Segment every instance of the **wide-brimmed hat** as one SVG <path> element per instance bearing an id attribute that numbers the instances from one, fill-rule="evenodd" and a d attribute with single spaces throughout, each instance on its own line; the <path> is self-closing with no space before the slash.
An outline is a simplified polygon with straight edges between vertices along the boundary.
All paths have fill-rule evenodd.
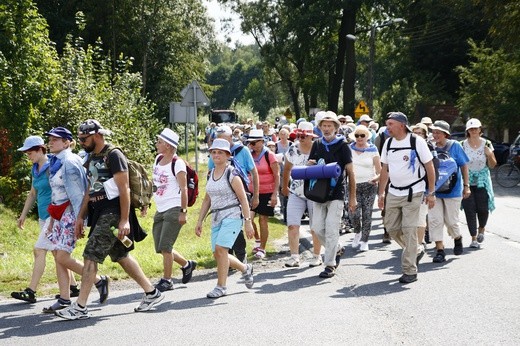
<path id="1" fill-rule="evenodd" d="M 428 133 L 428 126 L 424 123 L 420 122 L 422 123 L 417 123 L 416 125 L 412 126 L 412 130 L 416 129 L 417 128 L 418 128 L 424 131 L 424 134 L 427 135 Z"/>
<path id="2" fill-rule="evenodd" d="M 446 121 L 442 120 L 436 120 L 430 127 L 430 129 L 435 130 L 441 131 L 447 134 L 448 135 L 450 135 L 450 126 Z"/>
<path id="3" fill-rule="evenodd" d="M 349 135 L 350 139 L 354 140 L 356 139 L 355 134 L 361 134 L 361 133 L 365 134 L 365 135 L 367 139 L 370 138 L 371 134 L 371 133 L 365 125 L 358 125 Z"/>
<path id="4" fill-rule="evenodd" d="M 216 129 L 216 133 L 219 134 L 223 134 L 232 135 L 232 131 L 230 127 L 226 125 L 221 125 Z"/>
<path id="5" fill-rule="evenodd" d="M 231 153 L 230 148 L 230 144 L 228 140 L 218 138 L 214 140 L 213 141 L 211 146 L 209 149 L 210 153 L 213 150 L 220 150 L 228 152 L 230 155 Z"/>
<path id="6" fill-rule="evenodd" d="M 431 118 L 429 117 L 423 117 L 420 122 L 421 123 L 427 125 L 427 126 L 433 124 L 433 122 Z"/>
<path id="7" fill-rule="evenodd" d="M 466 131 L 473 128 L 480 128 L 482 127 L 482 123 L 477 119 L 475 118 L 471 118 L 473 119 L 469 119 L 466 124 Z"/>
<path id="8" fill-rule="evenodd" d="M 359 122 L 365 121 L 363 122 L 368 122 L 368 123 L 374 120 L 367 114 L 364 114 L 360 117 Z"/>
<path id="9" fill-rule="evenodd" d="M 103 128 L 99 121 L 98 121 L 94 119 L 89 119 L 80 124 L 80 125 L 78 129 L 78 133 L 86 135 L 90 135 L 98 133 L 102 135 L 109 135 L 112 133 L 110 130 Z"/>
<path id="10" fill-rule="evenodd" d="M 325 111 L 324 114 L 323 113 L 318 121 L 317 119 L 317 126 L 319 127 L 323 121 L 330 121 L 335 123 L 338 127 L 341 125 L 336 114 L 337 113 L 335 113 L 331 111 Z M 321 112 L 318 112 L 317 115 L 318 117 L 318 114 Z"/>
<path id="11" fill-rule="evenodd" d="M 17 149 L 18 151 L 22 151 L 23 152 L 28 150 L 34 147 L 45 147 L 44 140 L 39 136 L 28 136 L 30 137 L 26 138 L 22 147 Z"/>
<path id="12" fill-rule="evenodd" d="M 401 112 L 389 112 L 387 115 L 387 119 L 392 120 L 394 120 L 403 123 L 408 131 L 411 132 L 413 132 L 412 131 L 409 125 L 407 116 L 403 113 Z"/>
<path id="13" fill-rule="evenodd" d="M 314 138 L 315 138 L 319 137 L 314 133 L 314 127 L 312 124 L 312 123 L 304 121 L 299 124 L 298 125 L 298 129 L 296 130 L 296 134 L 300 135 L 305 134 L 306 136 L 310 136 Z"/>
<path id="14" fill-rule="evenodd" d="M 67 128 L 61 127 L 58 127 L 54 128 L 43 134 L 46 136 L 50 136 L 58 138 L 66 139 L 67 140 L 72 141 L 72 134 Z"/>
<path id="15" fill-rule="evenodd" d="M 263 131 L 260 129 L 252 129 L 249 133 L 247 141 L 251 142 L 252 141 L 263 140 L 264 138 Z"/>
<path id="16" fill-rule="evenodd" d="M 353 118 L 349 115 L 346 115 L 345 117 L 346 123 L 354 123 L 354 122 Z"/>
<path id="17" fill-rule="evenodd" d="M 169 128 L 165 128 L 157 137 L 161 139 L 167 143 L 175 148 L 179 147 L 178 146 L 179 140 L 179 135 Z"/>

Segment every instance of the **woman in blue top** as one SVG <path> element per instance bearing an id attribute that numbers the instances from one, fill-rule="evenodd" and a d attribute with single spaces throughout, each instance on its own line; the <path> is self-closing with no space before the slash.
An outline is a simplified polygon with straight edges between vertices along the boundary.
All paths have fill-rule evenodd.
<path id="1" fill-rule="evenodd" d="M 17 150 L 24 152 L 33 163 L 32 170 L 32 185 L 28 195 L 22 212 L 17 221 L 18 227 L 23 230 L 26 218 L 33 206 L 35 201 L 37 202 L 40 232 L 39 237 L 34 246 L 34 264 L 30 284 L 25 290 L 11 293 L 13 298 L 25 301 L 32 303 L 36 303 L 36 290 L 45 268 L 47 251 L 54 250 L 54 245 L 47 239 L 46 232 L 50 219 L 47 208 L 51 201 L 51 189 L 49 183 L 49 164 L 43 139 L 38 136 L 30 136 L 24 141 L 24 145 Z M 79 292 L 74 276 L 70 273 L 70 288 L 72 296 L 77 296 Z"/>

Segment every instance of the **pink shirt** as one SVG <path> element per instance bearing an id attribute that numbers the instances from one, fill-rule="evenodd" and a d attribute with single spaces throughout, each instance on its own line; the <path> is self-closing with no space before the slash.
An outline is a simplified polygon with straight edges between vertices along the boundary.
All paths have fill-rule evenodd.
<path id="1" fill-rule="evenodd" d="M 268 164 L 262 151 L 259 161 L 256 153 L 252 153 L 258 173 L 259 177 L 259 194 L 266 194 L 274 192 L 275 179 L 272 171 L 269 165 L 277 162 L 276 157 L 274 153 L 268 150 L 269 160 Z M 253 191 L 252 182 L 249 186 L 250 191 Z"/>

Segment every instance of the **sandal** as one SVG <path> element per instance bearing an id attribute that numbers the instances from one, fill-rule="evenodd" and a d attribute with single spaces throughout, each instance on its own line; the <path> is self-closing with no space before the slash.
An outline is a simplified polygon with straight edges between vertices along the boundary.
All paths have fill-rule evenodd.
<path id="1" fill-rule="evenodd" d="M 37 293 L 30 288 L 26 288 L 25 290 L 18 292 L 13 292 L 11 293 L 11 297 L 19 300 L 25 301 L 31 303 L 36 303 L 35 293 Z"/>
<path id="2" fill-rule="evenodd" d="M 211 298 L 214 299 L 222 297 L 226 295 L 227 293 L 227 292 L 225 287 L 216 286 L 212 291 L 207 294 L 207 298 Z"/>
<path id="3" fill-rule="evenodd" d="M 59 298 L 54 304 L 49 307 L 44 307 L 42 310 L 43 313 L 54 313 L 57 311 L 71 306 L 71 302 L 70 300 L 66 300 Z"/>

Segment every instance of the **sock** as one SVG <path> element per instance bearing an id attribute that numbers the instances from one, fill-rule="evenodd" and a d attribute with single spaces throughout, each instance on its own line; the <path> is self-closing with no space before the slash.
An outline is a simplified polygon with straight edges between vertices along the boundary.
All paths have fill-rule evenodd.
<path id="1" fill-rule="evenodd" d="M 87 307 L 80 305 L 78 302 L 77 305 L 81 310 L 82 308 L 82 310 L 86 308 Z"/>
<path id="2" fill-rule="evenodd" d="M 67 300 L 60 297 L 58 300 L 59 303 L 62 304 L 69 304 L 72 302 L 69 300 Z"/>
<path id="3" fill-rule="evenodd" d="M 155 287 L 154 290 L 150 292 L 145 292 L 146 295 L 155 295 L 157 294 L 157 290 Z"/>
<path id="4" fill-rule="evenodd" d="M 299 255 L 297 254 L 292 254 L 291 257 L 297 261 L 299 261 Z"/>
<path id="5" fill-rule="evenodd" d="M 186 269 L 187 268 L 190 266 L 190 262 L 188 260 L 187 262 L 182 268 Z"/>

